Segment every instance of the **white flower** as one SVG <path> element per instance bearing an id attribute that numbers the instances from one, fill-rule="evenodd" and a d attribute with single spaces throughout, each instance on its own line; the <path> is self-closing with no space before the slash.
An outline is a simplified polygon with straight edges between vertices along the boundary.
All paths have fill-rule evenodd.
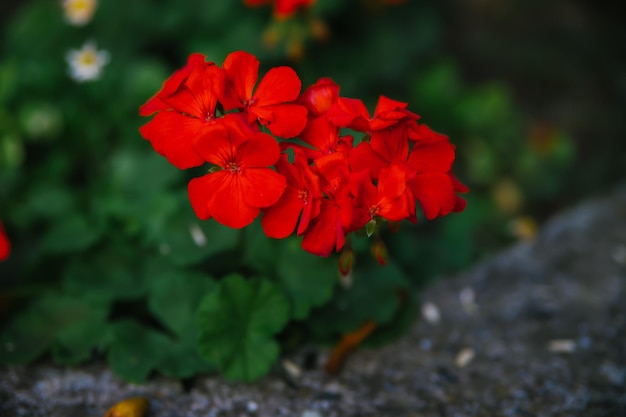
<path id="1" fill-rule="evenodd" d="M 108 52 L 103 50 L 98 51 L 94 42 L 86 42 L 80 50 L 70 50 L 66 56 L 66 60 L 68 61 L 70 68 L 70 74 L 73 79 L 79 82 L 90 81 L 98 79 L 100 77 L 102 69 L 109 61 L 109 56 Z"/>
<path id="2" fill-rule="evenodd" d="M 93 17 L 97 4 L 97 0 L 62 0 L 62 4 L 64 11 L 66 20 L 72 25 L 81 26 L 86 25 Z"/>

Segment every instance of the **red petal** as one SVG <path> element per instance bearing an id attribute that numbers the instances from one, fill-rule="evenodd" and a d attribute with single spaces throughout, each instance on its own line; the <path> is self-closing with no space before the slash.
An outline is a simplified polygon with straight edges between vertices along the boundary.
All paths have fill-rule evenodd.
<path id="1" fill-rule="evenodd" d="M 247 187 L 242 186 L 241 175 L 231 173 L 225 170 L 206 175 L 205 184 L 211 194 L 208 203 L 208 209 L 211 215 L 220 223 L 226 226 L 237 229 L 242 228 L 253 222 L 256 217 L 260 214 L 260 208 L 250 206 L 246 202 L 246 195 Z"/>
<path id="2" fill-rule="evenodd" d="M 393 164 L 388 168 L 381 170 L 378 181 L 377 189 L 379 198 L 385 198 L 392 199 L 400 196 L 406 191 L 406 185 L 407 173 L 405 169 L 396 164 Z"/>
<path id="3" fill-rule="evenodd" d="M 337 149 L 339 138 L 340 129 L 328 121 L 328 119 L 324 117 L 316 117 L 318 118 L 309 119 L 304 130 L 302 132 L 299 137 L 301 140 L 320 150 L 321 154 L 327 154 L 335 152 Z"/>
<path id="4" fill-rule="evenodd" d="M 356 172 L 351 172 L 349 181 L 350 191 L 356 200 L 356 206 L 368 207 L 375 204 L 377 199 L 377 191 L 376 187 L 372 182 L 371 176 L 369 170 L 364 170 Z"/>
<path id="5" fill-rule="evenodd" d="M 455 206 L 453 210 L 455 212 L 462 212 L 465 208 L 467 204 L 466 200 L 458 196 L 456 198 L 456 202 Z"/>
<path id="6" fill-rule="evenodd" d="M 251 99 L 253 90 L 258 78 L 259 60 L 248 52 L 242 51 L 235 51 L 227 56 L 222 66 L 228 78 L 233 84 L 234 89 L 240 100 L 245 101 Z"/>
<path id="7" fill-rule="evenodd" d="M 237 146 L 250 138 L 250 137 L 259 132 L 258 125 L 255 123 L 251 125 L 247 121 L 247 114 L 240 112 L 228 113 L 218 120 L 222 121 L 223 125 L 228 128 L 230 138 L 232 143 Z"/>
<path id="8" fill-rule="evenodd" d="M 448 172 L 451 168 L 455 158 L 454 146 L 449 143 L 447 139 L 439 139 L 435 140 L 431 140 L 415 141 L 407 162 L 409 167 L 418 173 L 437 172 L 441 173 Z"/>
<path id="9" fill-rule="evenodd" d="M 380 131 L 373 132 L 371 138 L 370 143 L 374 152 L 375 152 L 388 162 L 405 162 L 409 154 L 409 142 L 406 135 L 406 131 L 402 126 L 398 126 L 392 129 L 387 129 Z"/>
<path id="10" fill-rule="evenodd" d="M 299 7 L 311 6 L 316 0 L 277 0 L 275 4 L 275 8 L 274 13 L 278 18 L 286 18 L 291 16 L 297 9 Z"/>
<path id="11" fill-rule="evenodd" d="M 192 144 L 194 140 L 200 133 L 204 127 L 203 123 L 198 119 L 188 117 L 172 111 L 163 111 L 156 114 L 151 121 L 141 127 L 139 130 L 141 134 L 145 139 L 150 141 L 155 151 L 167 158 L 169 162 L 180 169 L 184 169 L 202 165 L 204 161 L 196 152 Z"/>
<path id="12" fill-rule="evenodd" d="M 198 218 L 205 221 L 211 217 L 208 206 L 208 202 L 212 193 L 208 180 L 209 174 L 201 177 L 192 179 L 188 185 L 188 195 L 193 209 Z"/>
<path id="13" fill-rule="evenodd" d="M 250 206 L 263 208 L 268 207 L 276 203 L 283 193 L 286 187 L 286 181 L 285 177 L 268 168 L 250 168 L 242 170 L 239 176 L 239 184 L 245 203 Z"/>
<path id="14" fill-rule="evenodd" d="M 197 137 L 194 143 L 194 148 L 197 154 L 205 161 L 217 165 L 221 167 L 225 167 L 229 164 L 235 162 L 236 158 L 235 149 L 229 135 L 230 131 L 222 124 L 215 124 L 206 128 L 203 135 Z"/>
<path id="15" fill-rule="evenodd" d="M 327 200 L 323 200 L 320 214 L 312 221 L 304 235 L 302 243 L 302 248 L 308 252 L 323 257 L 328 257 L 335 247 L 337 243 L 338 229 L 340 229 L 337 210 L 335 203 Z"/>
<path id="16" fill-rule="evenodd" d="M 174 72 L 172 76 L 165 81 L 160 91 L 143 105 L 140 108 L 140 116 L 149 116 L 155 112 L 165 110 L 169 108 L 169 105 L 162 100 L 168 97 L 176 91 L 188 76 L 192 70 L 203 65 L 206 57 L 204 55 L 197 53 L 193 53 L 188 58 L 186 66 Z"/>
<path id="17" fill-rule="evenodd" d="M 351 150 L 349 160 L 351 169 L 355 172 L 363 170 L 370 170 L 371 174 L 374 179 L 377 179 L 379 174 L 380 170 L 388 166 L 389 162 L 384 160 L 382 157 L 374 152 L 370 144 L 366 142 L 362 142 Z"/>
<path id="18" fill-rule="evenodd" d="M 164 101 L 179 112 L 195 116 L 202 120 L 206 120 L 215 117 L 215 111 L 218 98 L 224 93 L 226 82 L 226 78 L 221 68 L 213 64 L 194 70 L 189 76 L 185 84 L 185 88 Z"/>
<path id="19" fill-rule="evenodd" d="M 303 208 L 297 230 L 297 235 L 300 236 L 305 233 L 309 226 L 312 220 L 318 216 L 320 212 L 321 206 L 322 197 L 313 196 L 311 191 L 309 189 L 309 196 Z"/>
<path id="20" fill-rule="evenodd" d="M 10 253 L 10 243 L 7 237 L 3 227 L 2 223 L 0 223 L 0 261 L 3 261 L 8 258 L 8 257 Z"/>
<path id="21" fill-rule="evenodd" d="M 457 206 L 457 197 L 455 194 L 452 181 L 448 174 L 430 173 L 426 174 L 419 174 L 412 178 L 407 184 L 420 204 L 427 219 L 431 220 L 437 217 L 449 214 Z"/>
<path id="22" fill-rule="evenodd" d="M 262 225 L 265 232 L 268 237 L 280 239 L 284 238 L 292 234 L 296 226 L 299 217 L 304 205 L 304 201 L 299 196 L 299 191 L 294 187 L 287 187 L 285 191 L 278 202 L 265 210 L 262 219 Z"/>
<path id="23" fill-rule="evenodd" d="M 370 123 L 370 128 L 373 130 L 381 130 L 394 125 L 404 119 L 417 120 L 421 117 L 405 109 L 409 105 L 406 103 L 393 100 L 381 95 L 378 102 L 375 110 L 373 119 Z"/>
<path id="24" fill-rule="evenodd" d="M 295 71 L 289 67 L 283 66 L 270 69 L 262 79 L 259 84 L 254 94 L 254 98 L 256 99 L 259 106 L 265 106 L 295 101 L 301 91 L 301 82 Z"/>
<path id="25" fill-rule="evenodd" d="M 240 164 L 242 168 L 253 167 L 266 167 L 274 165 L 280 159 L 280 149 L 276 140 L 271 136 L 265 133 L 260 132 L 255 134 L 241 144 L 237 150 L 237 155 L 236 159 Z"/>
<path id="26" fill-rule="evenodd" d="M 266 106 L 253 106 L 248 110 L 258 119 L 260 123 L 268 128 L 272 134 L 285 139 L 294 137 L 301 133 L 307 122 L 308 112 L 304 106 L 293 104 L 278 104 Z"/>
<path id="27" fill-rule="evenodd" d="M 358 131 L 365 132 L 369 132 L 369 119 L 370 117 L 366 107 L 361 100 L 357 99 L 339 97 L 336 103 L 331 107 L 326 115 L 333 124 L 339 127 L 347 127 Z"/>

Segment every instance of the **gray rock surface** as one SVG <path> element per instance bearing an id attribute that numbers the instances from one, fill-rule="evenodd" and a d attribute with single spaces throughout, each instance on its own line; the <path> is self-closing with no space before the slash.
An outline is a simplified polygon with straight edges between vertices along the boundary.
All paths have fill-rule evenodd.
<path id="1" fill-rule="evenodd" d="M 376 350 L 361 350 L 351 356 L 343 372 L 337 377 L 326 376 L 321 369 L 304 371 L 294 384 L 276 372 L 255 384 L 230 383 L 215 377 L 198 378 L 187 390 L 176 380 L 158 377 L 141 386 L 121 382 L 100 363 L 70 370 L 43 364 L 25 367 L 0 367 L 0 416 L 38 417 L 42 416 L 77 417 L 102 416 L 111 405 L 130 396 L 147 396 L 152 404 L 148 417 L 275 416 L 315 417 L 352 416 L 591 416 L 626 417 L 626 189 L 621 189 L 608 197 L 588 202 L 549 221 L 535 241 L 517 245 L 455 277 L 443 278 L 422 294 L 422 300 L 429 305 L 427 319 L 418 319 L 409 334 L 396 342 Z M 301 357 L 291 359 L 297 364 Z"/>

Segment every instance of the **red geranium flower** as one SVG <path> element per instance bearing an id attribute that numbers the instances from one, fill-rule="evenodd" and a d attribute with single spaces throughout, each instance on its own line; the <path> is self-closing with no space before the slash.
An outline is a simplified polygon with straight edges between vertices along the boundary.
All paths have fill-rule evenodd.
<path id="1" fill-rule="evenodd" d="M 221 169 L 190 181 L 188 188 L 189 196 L 193 209 L 199 218 L 205 220 L 212 217 L 221 224 L 234 228 L 242 228 L 250 224 L 259 214 L 262 208 L 270 206 L 278 201 L 286 187 L 286 178 L 268 167 L 276 163 L 280 156 L 280 149 L 275 139 L 263 132 L 250 132 L 246 134 L 247 126 L 241 127 L 237 117 L 231 117 L 223 124 L 216 125 L 195 142 L 195 149 L 204 160 L 215 165 Z"/>
<path id="2" fill-rule="evenodd" d="M 421 125 L 416 129 L 409 132 L 409 137 L 415 142 L 408 158 L 407 164 L 414 174 L 407 183 L 421 206 L 426 218 L 430 220 L 440 216 L 444 216 L 453 211 L 461 211 L 465 206 L 465 201 L 456 195 L 456 192 L 468 192 L 467 187 L 462 184 L 450 173 L 455 157 L 454 146 L 449 142 L 448 137 L 433 131 L 425 125 Z"/>
<path id="3" fill-rule="evenodd" d="M 2 223 L 0 221 L 0 261 L 3 261 L 8 258 L 9 254 L 10 254 L 10 243 L 6 234 L 3 227 Z"/>
<path id="4" fill-rule="evenodd" d="M 333 250 L 340 251 L 346 243 L 346 233 L 350 231 L 353 216 L 354 202 L 349 190 L 349 173 L 348 162 L 344 154 L 338 152 L 315 159 L 315 167 L 322 183 L 322 191 L 326 197 L 321 200 L 320 213 L 313 219 L 304 233 L 302 248 L 308 252 L 319 256 L 328 257 Z"/>
<path id="5" fill-rule="evenodd" d="M 284 238 L 290 235 L 298 222 L 297 235 L 304 234 L 312 219 L 319 215 L 322 195 L 318 178 L 309 165 L 307 159 L 302 152 L 296 150 L 293 164 L 289 163 L 287 155 L 283 154 L 276 166 L 277 170 L 287 178 L 287 188 L 278 202 L 265 210 L 262 220 L 263 229 L 268 237 L 277 238 Z"/>
<path id="6" fill-rule="evenodd" d="M 142 108 L 143 112 L 159 110 L 152 120 L 140 128 L 140 132 L 144 138 L 150 141 L 154 149 L 160 154 L 166 157 L 168 161 L 180 169 L 184 169 L 201 165 L 205 162 L 196 152 L 193 146 L 193 141 L 209 127 L 216 123 L 216 111 L 218 100 L 223 101 L 226 87 L 226 78 L 222 69 L 212 63 L 197 62 L 201 55 L 195 54 L 189 59 L 188 66 L 176 73 L 165 85 L 162 91 L 146 103 Z"/>
<path id="7" fill-rule="evenodd" d="M 285 66 L 270 69 L 262 79 L 253 93 L 258 77 L 259 62 L 255 56 L 243 51 L 237 51 L 228 55 L 223 64 L 223 68 L 232 85 L 231 98 L 238 102 L 241 110 L 248 113 L 248 123 L 256 121 L 265 126 L 275 135 L 284 138 L 291 138 L 297 136 L 303 129 L 307 121 L 307 110 L 303 105 L 291 103 L 297 99 L 301 88 L 301 81 L 293 69 Z"/>
<path id="8" fill-rule="evenodd" d="M 140 107 L 140 116 L 149 116 L 158 111 L 170 109 L 170 106 L 162 100 L 167 98 L 177 91 L 181 84 L 186 80 L 189 75 L 195 68 L 204 66 L 206 57 L 199 53 L 193 53 L 188 58 L 186 65 L 182 68 L 174 72 L 164 83 L 160 91 L 156 93 L 153 97 Z"/>
<path id="9" fill-rule="evenodd" d="M 369 171 L 360 171 L 351 175 L 351 182 L 352 192 L 356 200 L 352 229 L 357 230 L 366 225 L 369 221 L 380 217 L 390 221 L 399 221 L 407 219 L 415 223 L 415 198 L 406 183 L 406 170 L 394 164 L 389 167 L 381 170 L 377 184 L 373 185 Z"/>

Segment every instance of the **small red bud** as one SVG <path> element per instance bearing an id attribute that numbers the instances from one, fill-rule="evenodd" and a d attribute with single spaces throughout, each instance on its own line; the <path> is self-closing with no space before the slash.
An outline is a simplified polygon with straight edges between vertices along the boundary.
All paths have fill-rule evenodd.
<path id="1" fill-rule="evenodd" d="M 352 271 L 354 264 L 355 260 L 355 256 L 354 251 L 350 248 L 344 248 L 339 257 L 338 264 L 339 272 L 342 278 L 350 275 Z"/>
<path id="2" fill-rule="evenodd" d="M 299 103 L 307 107 L 308 110 L 315 116 L 319 116 L 327 112 L 332 105 L 337 101 L 339 94 L 339 87 L 331 78 L 320 78 L 316 83 L 306 88 L 300 97 Z"/>
<path id="3" fill-rule="evenodd" d="M 381 266 L 386 266 L 388 262 L 388 257 L 389 259 L 387 248 L 381 238 L 377 238 L 371 246 L 370 250 L 372 255 Z"/>

